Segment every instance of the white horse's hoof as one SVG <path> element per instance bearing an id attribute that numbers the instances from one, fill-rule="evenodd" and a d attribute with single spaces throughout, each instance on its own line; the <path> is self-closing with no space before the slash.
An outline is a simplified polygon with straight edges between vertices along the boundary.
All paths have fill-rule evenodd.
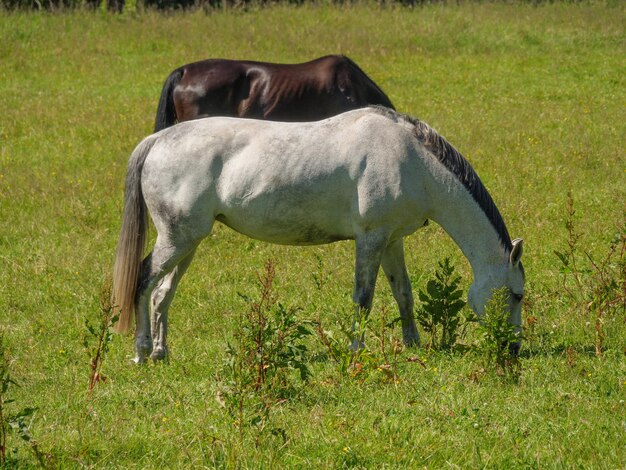
<path id="1" fill-rule="evenodd" d="M 403 335 L 403 342 L 406 347 L 420 347 L 420 343 L 421 343 L 419 335 Z"/>
<path id="2" fill-rule="evenodd" d="M 169 354 L 167 348 L 160 347 L 156 347 L 153 351 L 150 356 L 150 357 L 154 362 L 161 361 L 167 358 Z"/>
<path id="3" fill-rule="evenodd" d="M 362 341 L 357 340 L 353 340 L 352 344 L 351 344 L 349 349 L 354 353 L 356 353 L 360 351 L 361 350 L 365 349 L 365 343 Z"/>
<path id="4" fill-rule="evenodd" d="M 146 362 L 153 350 L 153 343 L 151 337 L 138 337 L 135 341 L 135 346 L 136 356 L 134 360 L 135 364 L 142 364 Z"/>
<path id="5" fill-rule="evenodd" d="M 131 362 L 138 365 L 147 363 L 146 362 L 146 357 L 144 356 L 137 355 L 136 357 L 131 360 Z"/>
<path id="6" fill-rule="evenodd" d="M 414 324 L 403 325 L 402 330 L 403 342 L 405 346 L 410 347 L 420 347 L 420 336 L 414 323 L 410 322 Z"/>
<path id="7" fill-rule="evenodd" d="M 419 348 L 421 345 L 420 339 L 421 338 L 417 337 L 415 338 L 405 338 L 404 337 L 403 342 L 405 346 L 410 348 L 414 347 Z"/>
<path id="8" fill-rule="evenodd" d="M 147 344 L 136 344 L 136 355 L 133 361 L 137 364 L 143 364 L 147 362 L 147 358 L 149 357 L 152 351 L 152 344 Z"/>

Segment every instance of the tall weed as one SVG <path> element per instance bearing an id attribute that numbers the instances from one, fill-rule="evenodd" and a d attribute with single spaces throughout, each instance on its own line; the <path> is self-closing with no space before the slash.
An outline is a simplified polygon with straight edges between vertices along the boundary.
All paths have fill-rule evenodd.
<path id="1" fill-rule="evenodd" d="M 590 316 L 594 326 L 594 347 L 596 356 L 601 356 L 605 347 L 606 333 L 605 322 L 618 320 L 626 321 L 626 207 L 616 233 L 610 242 L 606 253 L 599 259 L 595 257 L 587 250 L 581 247 L 581 234 L 575 226 L 575 214 L 573 197 L 571 191 L 567 194 L 565 226 L 567 233 L 566 248 L 562 251 L 554 251 L 560 262 L 560 271 L 563 277 L 563 290 L 569 303 L 581 312 L 585 322 Z"/>
<path id="2" fill-rule="evenodd" d="M 254 427 L 258 431 L 257 442 L 269 423 L 272 406 L 278 402 L 287 400 L 298 391 L 298 384 L 306 383 L 311 375 L 308 365 L 308 349 L 304 341 L 311 333 L 309 322 L 297 318 L 297 309 L 284 307 L 278 300 L 273 288 L 275 276 L 275 263 L 269 259 L 262 274 L 258 275 L 259 295 L 255 298 L 240 294 L 248 304 L 248 309 L 240 313 L 238 330 L 235 335 L 235 342 L 227 344 L 226 357 L 222 370 L 222 380 L 217 393 L 218 400 L 224 407 L 238 429 L 242 441 L 247 428 Z M 283 435 L 280 429 L 269 427 L 270 434 Z"/>
<path id="3" fill-rule="evenodd" d="M 100 296 L 100 308 L 96 326 L 92 325 L 88 318 L 84 319 L 85 329 L 82 342 L 84 349 L 90 360 L 89 362 L 90 370 L 87 394 L 92 392 L 97 383 L 106 381 L 106 377 L 102 375 L 102 367 L 112 339 L 112 328 L 119 319 L 119 315 L 113 313 L 114 309 L 111 300 L 111 281 L 107 280 L 103 286 Z"/>

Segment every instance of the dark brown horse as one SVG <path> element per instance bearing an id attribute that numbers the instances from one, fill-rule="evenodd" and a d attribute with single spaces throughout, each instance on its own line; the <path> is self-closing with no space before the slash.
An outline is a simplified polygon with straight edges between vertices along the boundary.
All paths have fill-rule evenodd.
<path id="1" fill-rule="evenodd" d="M 179 122 L 210 116 L 229 116 L 286 121 L 309 121 L 323 119 L 349 110 L 376 104 L 395 109 L 383 91 L 350 58 L 340 55 L 329 55 L 309 62 L 298 64 L 279 64 L 259 62 L 212 59 L 188 64 L 174 70 L 165 81 L 159 102 L 155 124 L 155 132 Z"/>

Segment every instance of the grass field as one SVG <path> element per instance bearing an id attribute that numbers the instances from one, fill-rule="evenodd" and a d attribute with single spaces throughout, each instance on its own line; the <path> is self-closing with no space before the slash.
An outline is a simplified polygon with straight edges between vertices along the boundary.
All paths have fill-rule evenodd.
<path id="1" fill-rule="evenodd" d="M 7 466 L 126 468 L 303 468 L 624 468 L 626 460 L 626 330 L 623 308 L 602 317 L 602 356 L 595 356 L 597 316 L 586 310 L 572 277 L 564 278 L 555 251 L 567 250 L 566 207 L 570 190 L 575 211 L 572 220 L 580 236 L 576 253 L 584 283 L 598 282 L 584 252 L 602 261 L 616 232 L 623 237 L 626 194 L 626 86 L 625 7 L 617 1 L 542 4 L 461 3 L 409 9 L 373 6 L 287 6 L 206 13 L 111 15 L 83 12 L 58 14 L 0 13 L 0 322 L 10 376 L 21 386 L 2 391 L 4 419 L 28 406 L 37 410 L 24 420 L 35 445 L 10 432 L 6 442 Z M 173 67 L 212 56 L 297 63 L 330 53 L 343 53 L 354 59 L 387 93 L 398 109 L 431 123 L 470 160 L 500 208 L 512 237 L 524 237 L 527 280 L 526 331 L 518 380 L 506 380 L 485 368 L 479 353 L 401 350 L 396 380 L 389 381 L 375 371 L 361 378 L 340 372 L 317 337 L 309 337 L 311 381 L 284 400 L 274 401 L 261 425 L 237 423 L 220 402 L 219 384 L 223 377 L 227 342 L 233 342 L 241 312 L 249 308 L 238 293 L 257 296 L 257 274 L 270 258 L 276 265 L 275 292 L 283 305 L 299 308 L 298 317 L 319 320 L 336 331 L 350 322 L 353 242 L 307 248 L 273 246 L 247 239 L 220 225 L 203 244 L 181 286 L 170 310 L 171 364 L 133 367 L 131 336 L 113 336 L 102 372 L 108 378 L 87 395 L 90 360 L 82 341 L 93 344 L 84 321 L 97 322 L 102 287 L 110 271 L 120 223 L 126 162 L 134 146 L 151 131 L 161 85 Z M 467 289 L 472 279 L 468 264 L 446 233 L 433 224 L 406 240 L 407 261 L 416 292 L 424 287 L 439 262 L 449 256 Z M 386 283 L 379 282 L 372 315 L 372 329 L 398 311 Z M 479 337 L 473 328 L 463 342 L 474 345 Z M 400 329 L 385 333 L 400 339 Z"/>

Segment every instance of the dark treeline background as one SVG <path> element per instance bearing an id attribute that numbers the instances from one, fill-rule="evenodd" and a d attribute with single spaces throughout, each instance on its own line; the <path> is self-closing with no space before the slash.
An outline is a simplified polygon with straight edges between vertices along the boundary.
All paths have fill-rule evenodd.
<path id="1" fill-rule="evenodd" d="M 19 9 L 24 10 L 42 10 L 53 11 L 77 8 L 86 8 L 91 9 L 104 8 L 103 1 L 104 1 L 108 10 L 120 12 L 124 10 L 126 0 L 0 0 L 0 9 L 13 10 Z M 196 7 L 212 8 L 235 7 L 276 3 L 276 0 L 137 0 L 136 4 L 146 7 L 166 10 L 171 9 L 184 9 Z M 384 3 L 405 5 L 410 6 L 428 3 L 446 3 L 446 0 L 377 0 L 380 4 Z M 296 4 L 303 4 L 308 0 L 279 0 L 283 3 Z M 349 0 L 331 0 L 335 4 L 349 3 Z"/>

